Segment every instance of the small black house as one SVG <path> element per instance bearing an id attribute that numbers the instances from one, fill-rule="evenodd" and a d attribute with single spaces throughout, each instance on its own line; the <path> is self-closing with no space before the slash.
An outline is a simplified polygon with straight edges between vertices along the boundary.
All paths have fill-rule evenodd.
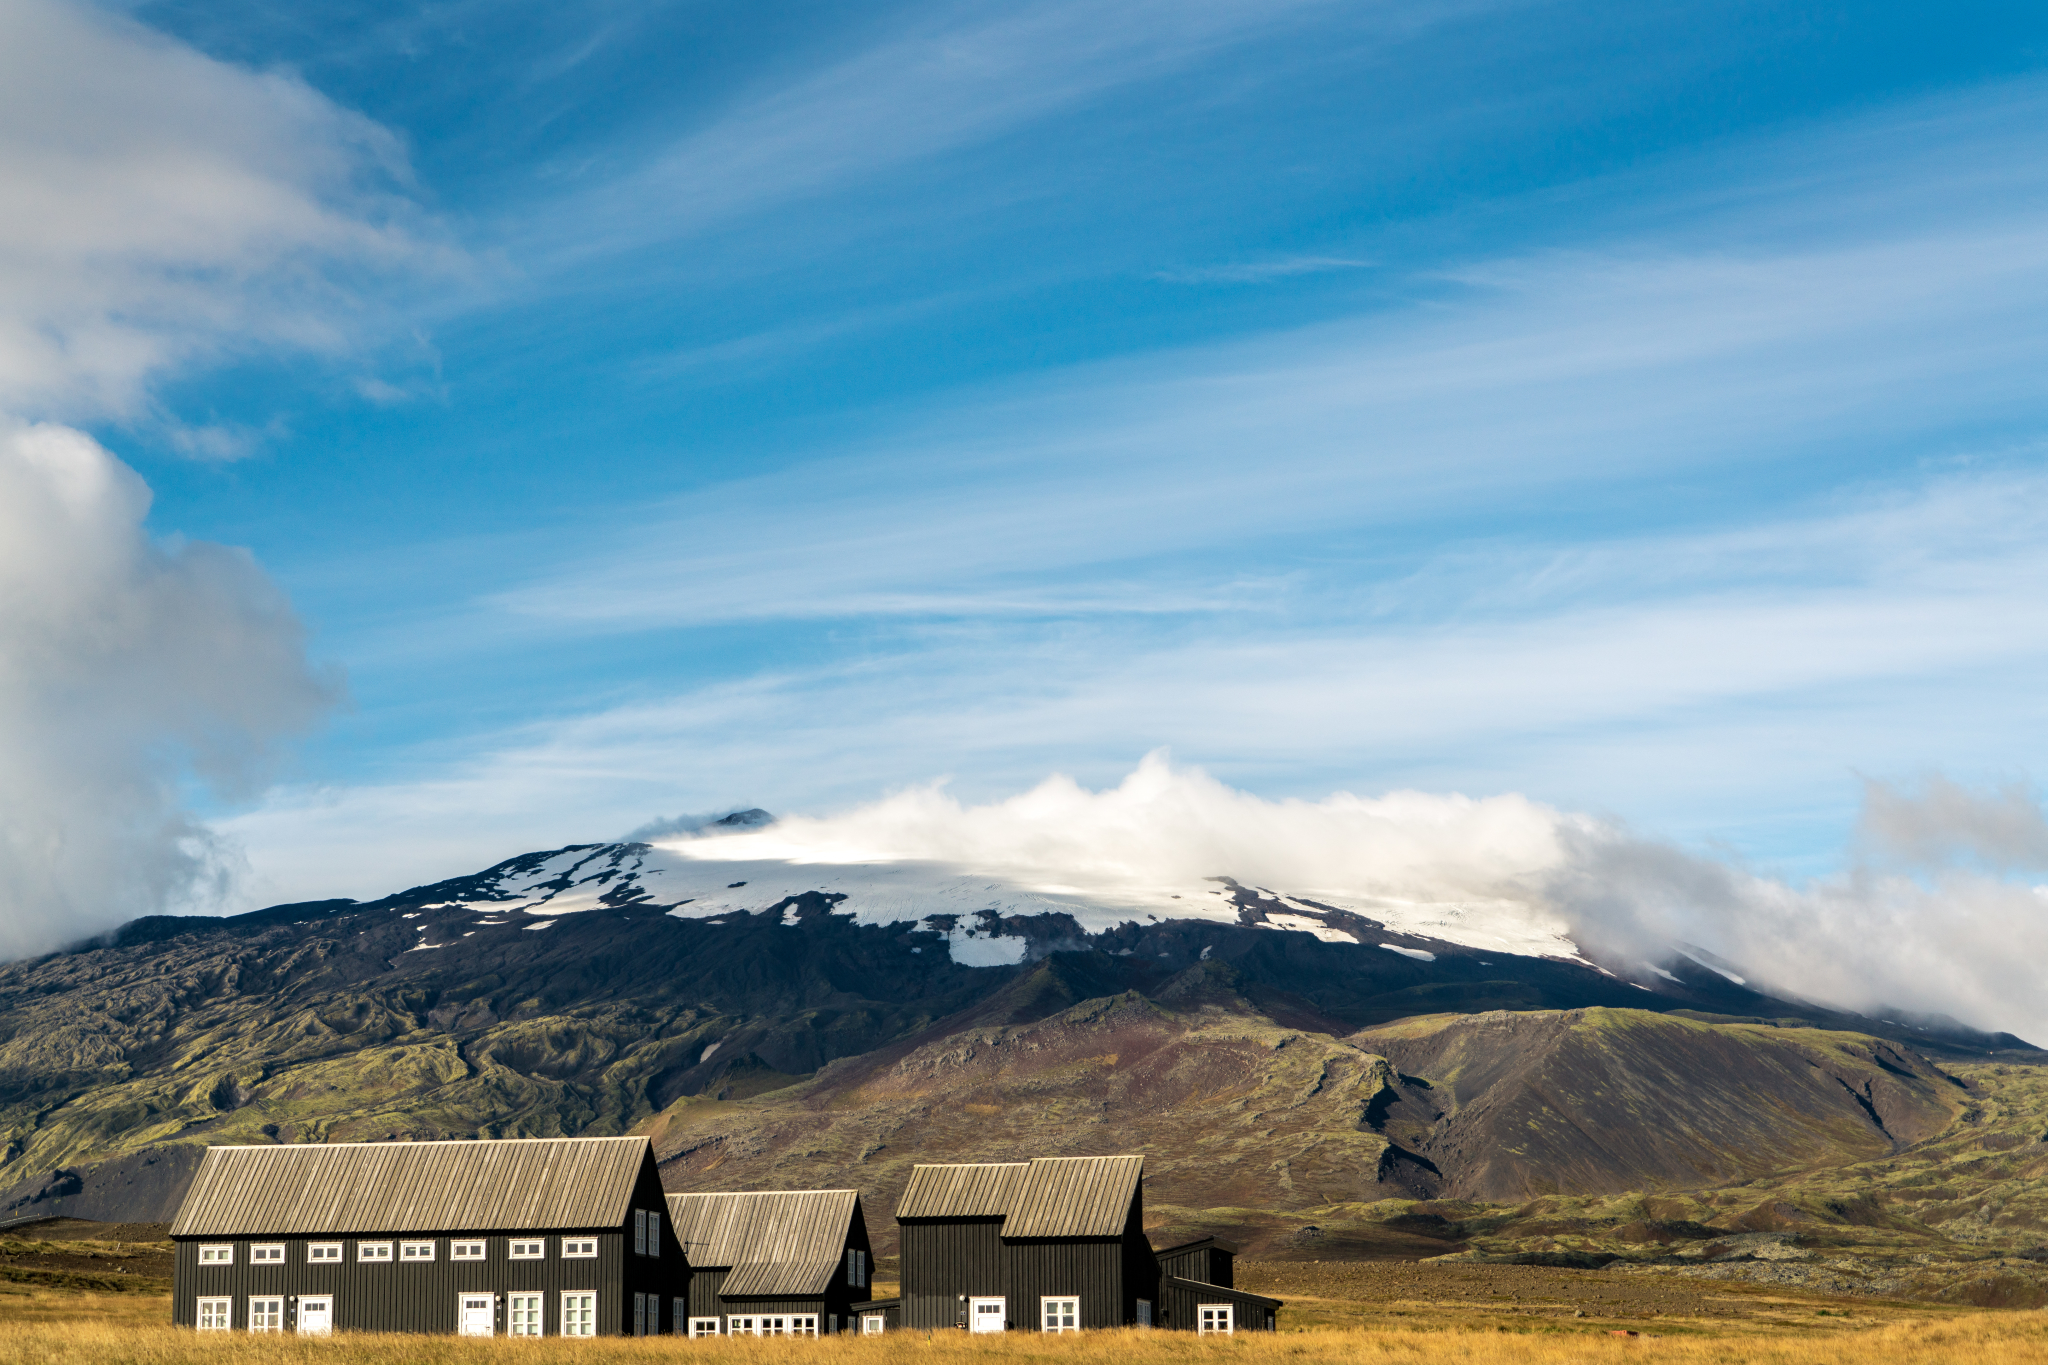
<path id="1" fill-rule="evenodd" d="M 351 1330 L 526 1336 L 652 1334 L 673 1329 L 688 1293 L 690 1266 L 665 1217 L 665 1194 L 645 1137 L 214 1147 L 207 1151 L 175 1222 L 174 1322 L 201 1330 L 320 1333 Z"/>
<path id="2" fill-rule="evenodd" d="M 675 1194 L 668 1197 L 671 1222 L 694 1267 L 687 1312 L 689 1335 L 820 1335 L 859 1329 L 855 1316 L 870 1299 L 872 1249 L 859 1195 L 853 1190 Z"/>
<path id="3" fill-rule="evenodd" d="M 1234 1289 L 1235 1246 L 1211 1237 L 1156 1252 L 1160 1275 L 1157 1321 L 1163 1327 L 1207 1333 L 1234 1333 L 1239 1331 L 1274 1330 L 1282 1301 Z"/>
<path id="4" fill-rule="evenodd" d="M 1142 1228 L 1142 1156 L 1036 1159 L 1024 1164 L 916 1165 L 898 1208 L 902 1272 L 902 1322 L 909 1329 L 964 1327 L 972 1331 L 1064 1331 L 1151 1324 L 1159 1273 Z"/>

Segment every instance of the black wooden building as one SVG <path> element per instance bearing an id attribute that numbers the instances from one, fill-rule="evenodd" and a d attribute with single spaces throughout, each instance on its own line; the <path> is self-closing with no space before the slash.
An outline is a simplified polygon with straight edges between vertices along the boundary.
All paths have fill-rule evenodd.
<path id="1" fill-rule="evenodd" d="M 857 1190 L 674 1194 L 667 1197 L 671 1222 L 694 1267 L 684 1324 L 690 1335 L 826 1335 L 860 1328 L 856 1314 L 869 1302 L 873 1259 L 866 1220 Z"/>
<path id="2" fill-rule="evenodd" d="M 897 1210 L 901 1245 L 903 1324 L 910 1329 L 964 1327 L 971 1331 L 1021 1330 L 1058 1331 L 1149 1324 L 1159 1275 L 1142 1227 L 1142 1156 L 1082 1158 L 1039 1158 L 1026 1163 L 916 1166 Z"/>
<path id="3" fill-rule="evenodd" d="M 228 1147 L 209 1148 L 170 1233 L 175 1246 L 173 1321 L 203 1330 L 322 1332 L 349 1330 L 529 1336 L 651 1334 L 672 1330 L 686 1306 L 691 1267 L 668 1222 L 664 1191 L 646 1138 L 624 1137 Z"/>
<path id="4" fill-rule="evenodd" d="M 1229 1332 L 1274 1329 L 1280 1301 L 1234 1290 L 1228 1247 L 1211 1241 L 1174 1248 L 1165 1267 L 1143 1232 L 1143 1157 L 1125 1156 L 1038 1159 L 1023 1163 L 916 1166 L 897 1210 L 901 1245 L 901 1321 L 912 1329 L 1067 1331 L 1128 1326 L 1154 1326 L 1193 1331 Z"/>
<path id="5" fill-rule="evenodd" d="M 1212 1237 L 1157 1251 L 1156 1258 L 1161 1273 L 1155 1319 L 1160 1327 L 1210 1333 L 1232 1333 L 1240 1331 L 1275 1330 L 1281 1301 L 1234 1288 L 1234 1260 L 1237 1247 Z"/>

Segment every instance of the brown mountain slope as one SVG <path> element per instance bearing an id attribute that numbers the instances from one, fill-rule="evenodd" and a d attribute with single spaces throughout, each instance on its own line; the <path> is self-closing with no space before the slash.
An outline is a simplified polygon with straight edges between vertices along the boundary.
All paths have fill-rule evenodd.
<path id="1" fill-rule="evenodd" d="M 1654 1188 L 1700 1188 L 1790 1166 L 1861 1160 L 1948 1124 L 1963 1092 L 1917 1054 L 1864 1036 L 1602 1010 L 1425 1021 L 1343 1037 L 1274 1021 L 1233 991 L 1229 969 L 1205 963 L 1155 992 L 1069 1002 L 1075 987 L 1052 960 L 971 1012 L 885 1050 L 831 1064 L 810 1081 L 746 1100 L 682 1099 L 650 1125 L 666 1176 L 675 1188 L 750 1188 L 841 1183 L 872 1191 L 872 1207 L 890 1208 L 915 1163 L 1139 1150 L 1148 1156 L 1148 1206 L 1171 1222 L 1256 1229 L 1276 1220 L 1296 1229 L 1338 1206 L 1450 1194 L 1477 1200 L 1519 1199 L 1539 1190 L 1584 1195 Z M 1372 1221 L 1353 1252 L 1414 1255 L 1445 1251 L 1440 1216 Z"/>
<path id="2" fill-rule="evenodd" d="M 1415 1019 L 1356 1033 L 1347 1041 L 1388 1058 L 1402 1074 L 1419 1080 L 1386 1115 L 1382 1130 L 1431 1159 L 1442 1171 L 1447 1196 L 1494 1201 L 1626 1189 L 1699 1188 L 1812 1166 L 1871 1159 L 1919 1142 L 1946 1127 L 1964 1103 L 1964 1088 L 1913 1051 L 1869 1036 L 1751 1023 L 1722 1023 L 1630 1010 L 1591 1009 Z"/>

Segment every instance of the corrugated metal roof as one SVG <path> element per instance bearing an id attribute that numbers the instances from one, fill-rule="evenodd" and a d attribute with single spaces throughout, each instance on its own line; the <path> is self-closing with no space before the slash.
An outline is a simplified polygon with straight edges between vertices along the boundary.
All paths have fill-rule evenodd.
<path id="1" fill-rule="evenodd" d="M 1028 1169 L 1028 1163 L 916 1165 L 897 1207 L 896 1218 L 983 1217 L 1003 1217 L 1010 1212 L 1015 1189 Z"/>
<path id="2" fill-rule="evenodd" d="M 807 1296 L 824 1292 L 842 1263 L 845 1239 L 858 1205 L 858 1192 L 851 1190 L 670 1194 L 668 1200 L 672 1226 L 693 1267 L 732 1268 L 720 1292 L 730 1295 L 778 1295 Z"/>
<path id="3" fill-rule="evenodd" d="M 898 1207 L 897 1218 L 1003 1217 L 1002 1237 L 1120 1236 L 1143 1171 L 1143 1156 L 1125 1155 L 1105 1157 L 1037 1158 L 1025 1163 L 916 1166 Z"/>
<path id="4" fill-rule="evenodd" d="M 209 1147 L 170 1233 L 175 1237 L 596 1228 L 623 1224 L 650 1144 L 645 1137 L 617 1137 Z"/>
<path id="5" fill-rule="evenodd" d="M 1116 1236 L 1122 1234 L 1143 1172 L 1143 1156 L 1128 1155 L 1104 1157 L 1038 1158 L 1032 1161 L 1017 1190 L 1002 1232 L 1003 1238 Z"/>

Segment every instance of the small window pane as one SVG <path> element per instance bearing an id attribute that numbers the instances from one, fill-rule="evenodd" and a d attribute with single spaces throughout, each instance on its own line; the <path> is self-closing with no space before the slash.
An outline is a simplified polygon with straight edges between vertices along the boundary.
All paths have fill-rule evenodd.
<path id="1" fill-rule="evenodd" d="M 431 1241 L 423 1242 L 406 1242 L 401 1244 L 401 1259 L 408 1261 L 431 1261 L 435 1259 L 435 1243 Z"/>
<path id="2" fill-rule="evenodd" d="M 1079 1299 L 1070 1297 L 1048 1297 L 1041 1300 L 1043 1330 L 1054 1333 L 1079 1332 Z"/>
<path id="3" fill-rule="evenodd" d="M 481 1241 L 457 1241 L 451 1243 L 451 1260 L 483 1260 L 486 1255 L 486 1244 Z"/>
<path id="4" fill-rule="evenodd" d="M 359 1242 L 358 1247 L 358 1262 L 389 1262 L 392 1258 L 392 1244 L 388 1242 Z"/>
<path id="5" fill-rule="evenodd" d="M 511 1242 L 509 1254 L 512 1259 L 536 1259 L 544 1256 L 545 1242 L 539 1239 L 515 1240 Z"/>
<path id="6" fill-rule="evenodd" d="M 307 1246 L 307 1261 L 312 1262 L 338 1262 L 343 1259 L 343 1249 L 341 1243 L 314 1243 Z"/>
<path id="7" fill-rule="evenodd" d="M 226 1331 L 231 1329 L 232 1301 L 227 1298 L 202 1298 L 197 1301 L 197 1329 L 203 1331 Z"/>
<path id="8" fill-rule="evenodd" d="M 280 1297 L 251 1297 L 248 1301 L 248 1315 L 247 1330 L 253 1333 L 278 1332 L 283 1331 L 283 1310 L 284 1300 Z"/>
<path id="9" fill-rule="evenodd" d="M 285 1246 L 281 1244 L 258 1244 L 250 1247 L 250 1258 L 253 1263 L 283 1263 L 285 1259 Z"/>
<path id="10" fill-rule="evenodd" d="M 199 1248 L 199 1262 L 203 1265 L 226 1265 L 233 1263 L 233 1245 L 204 1245 Z"/>
<path id="11" fill-rule="evenodd" d="M 688 1335 L 692 1338 L 719 1336 L 719 1320 L 715 1317 L 694 1317 L 689 1319 Z"/>
<path id="12" fill-rule="evenodd" d="M 596 1257 L 598 1244 L 596 1238 L 578 1239 L 564 1238 L 561 1244 L 561 1255 L 566 1258 Z"/>
<path id="13" fill-rule="evenodd" d="M 595 1293 L 572 1292 L 563 1294 L 563 1316 L 561 1335 L 576 1337 L 587 1337 L 595 1335 Z"/>

